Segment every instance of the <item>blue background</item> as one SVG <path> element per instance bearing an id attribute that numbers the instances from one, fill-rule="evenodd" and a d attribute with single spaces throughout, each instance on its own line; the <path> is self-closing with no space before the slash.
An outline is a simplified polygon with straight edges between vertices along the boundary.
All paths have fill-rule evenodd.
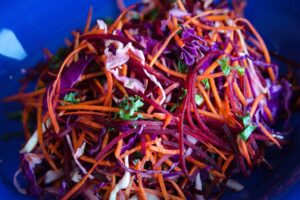
<path id="1" fill-rule="evenodd" d="M 64 45 L 64 38 L 70 37 L 70 31 L 76 28 L 83 29 L 85 23 L 88 10 L 91 4 L 94 8 L 93 19 L 105 17 L 116 17 L 119 12 L 117 8 L 114 0 L 59 0 L 46 1 L 34 0 L 17 0 L 11 1 L 5 0 L 1 0 L 0 7 L 0 30 L 4 28 L 12 30 L 21 42 L 28 55 L 26 59 L 22 61 L 13 60 L 0 55 L 0 98 L 14 94 L 18 91 L 19 85 L 17 80 L 22 76 L 21 69 L 32 66 L 39 61 L 43 59 L 42 48 L 47 47 L 53 52 L 59 47 Z M 249 0 L 246 11 L 246 15 L 255 26 L 267 42 L 268 46 L 271 50 L 276 51 L 288 58 L 300 61 L 300 1 L 296 0 Z M 300 137 L 300 125 L 296 123 L 299 118 L 298 113 L 293 117 L 292 122 L 295 128 L 295 133 L 292 145 L 287 149 L 282 152 L 278 152 L 279 159 L 275 159 L 273 172 L 264 172 L 264 169 L 257 169 L 252 177 L 243 182 L 249 186 L 243 192 L 235 194 L 229 193 L 225 195 L 224 199 L 260 199 L 272 197 L 274 199 L 300 199 L 300 183 L 298 180 L 300 176 Z M 12 183 L 13 175 L 18 167 L 19 157 L 18 152 L 22 144 L 23 137 L 18 137 L 3 141 L 0 137 L 0 194 L 3 199 L 31 199 L 18 193 Z M 9 133 L 20 131 L 22 130 L 20 123 L 8 120 L 6 116 L 9 111 L 19 108 L 17 104 L 6 104 L 0 103 L 0 136 Z M 125 1 L 127 5 L 131 4 L 134 0 L 129 1 Z M 299 78 L 299 70 L 297 73 Z"/>

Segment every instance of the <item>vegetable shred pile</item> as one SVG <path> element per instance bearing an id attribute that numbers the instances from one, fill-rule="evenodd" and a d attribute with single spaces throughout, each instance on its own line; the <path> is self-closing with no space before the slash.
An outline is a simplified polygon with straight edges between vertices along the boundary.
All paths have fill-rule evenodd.
<path id="1" fill-rule="evenodd" d="M 243 186 L 231 177 L 238 175 L 249 176 L 254 166 L 269 164 L 265 157 L 267 147 L 275 145 L 281 148 L 287 141 L 287 121 L 291 114 L 289 105 L 292 94 L 290 83 L 279 75 L 278 66 L 272 62 L 264 41 L 248 20 L 242 17 L 244 3 L 235 3 L 228 5 L 225 0 L 218 3 L 209 0 L 197 1 L 190 0 L 180 1 L 163 0 L 143 2 L 123 9 L 117 20 L 98 20 L 92 27 L 92 8 L 89 13 L 86 25 L 83 31 L 73 31 L 74 41 L 66 39 L 66 46 L 53 54 L 45 50 L 47 61 L 39 64 L 24 77 L 22 87 L 19 94 L 6 98 L 6 102 L 16 100 L 24 104 L 23 121 L 26 143 L 20 151 L 21 157 L 20 167 L 15 176 L 14 182 L 19 192 L 43 199 L 48 198 L 71 199 L 75 198 L 96 199 L 196 199 L 219 198 L 227 188 L 237 191 L 243 190 Z M 36 81 L 35 91 L 29 93 L 24 91 L 30 81 Z M 28 184 L 26 188 L 22 188 L 20 181 L 22 174 Z M 35 128 L 31 131 L 29 127 L 30 123 Z"/>

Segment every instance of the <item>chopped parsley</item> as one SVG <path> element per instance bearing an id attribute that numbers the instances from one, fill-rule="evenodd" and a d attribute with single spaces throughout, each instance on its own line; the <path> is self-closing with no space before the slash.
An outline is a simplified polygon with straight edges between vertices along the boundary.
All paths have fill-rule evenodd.
<path id="1" fill-rule="evenodd" d="M 69 92 L 69 93 L 65 95 L 63 100 L 66 102 L 67 102 L 75 104 L 80 103 L 80 99 L 76 97 L 78 94 L 77 92 Z"/>
<path id="2" fill-rule="evenodd" d="M 67 48 L 59 48 L 55 54 L 50 60 L 49 63 L 49 67 L 52 69 L 59 69 L 62 62 L 63 58 L 67 56 L 68 50 Z"/>
<path id="3" fill-rule="evenodd" d="M 249 140 L 248 139 L 252 133 L 257 127 L 251 124 L 249 125 L 239 134 L 241 138 L 245 141 Z"/>
<path id="4" fill-rule="evenodd" d="M 229 64 L 229 58 L 227 57 L 223 57 L 222 59 L 218 61 L 218 62 L 221 67 L 221 69 L 225 76 L 228 76 L 230 74 L 231 68 Z"/>
<path id="5" fill-rule="evenodd" d="M 244 126 L 245 127 L 250 124 L 251 120 L 251 117 L 249 113 L 248 114 L 241 118 Z"/>
<path id="6" fill-rule="evenodd" d="M 182 73 L 187 73 L 188 71 L 187 65 L 180 60 L 179 60 L 177 65 L 178 69 L 179 72 Z"/>
<path id="7" fill-rule="evenodd" d="M 182 95 L 180 96 L 179 97 L 180 100 L 184 99 L 184 97 L 185 97 L 187 93 L 187 89 L 183 88 L 182 89 Z"/>
<path id="8" fill-rule="evenodd" d="M 179 103 L 176 103 L 172 105 L 170 109 L 170 112 L 172 112 L 176 110 L 176 109 L 179 105 Z"/>
<path id="9" fill-rule="evenodd" d="M 205 89 L 209 89 L 210 88 L 210 84 L 208 79 L 206 78 L 207 79 L 203 79 L 202 81 L 203 85 L 204 83 Z"/>
<path id="10" fill-rule="evenodd" d="M 236 66 L 235 67 L 236 72 L 237 71 L 240 76 L 243 76 L 245 73 L 245 68 L 242 67 L 238 65 Z"/>
<path id="11" fill-rule="evenodd" d="M 200 106 L 203 102 L 204 100 L 202 96 L 198 94 L 195 94 L 195 101 L 198 106 Z"/>
<path id="12" fill-rule="evenodd" d="M 231 70 L 236 70 L 240 76 L 243 76 L 245 73 L 245 68 L 244 68 L 239 65 L 238 65 L 234 67 L 233 67 L 229 65 L 229 60 L 231 60 L 227 57 L 223 57 L 222 59 L 218 61 L 218 62 L 221 67 L 221 69 L 225 76 L 228 76 L 230 74 Z"/>
<path id="13" fill-rule="evenodd" d="M 114 19 L 110 17 L 106 17 L 105 19 L 104 17 L 104 22 L 108 25 L 112 25 L 114 23 Z"/>
<path id="14" fill-rule="evenodd" d="M 151 21 L 157 20 L 155 19 L 158 17 L 159 11 L 161 9 L 155 8 L 149 12 L 148 16 Z"/>
<path id="15" fill-rule="evenodd" d="M 119 106 L 121 109 L 118 113 L 118 114 L 121 119 L 128 120 L 136 120 L 143 117 L 139 113 L 137 116 L 133 117 L 134 113 L 138 111 L 144 104 L 139 96 L 132 96 L 130 97 L 126 97 L 119 105 Z"/>
<path id="16" fill-rule="evenodd" d="M 244 126 L 245 127 L 243 131 L 239 134 L 241 138 L 245 141 L 247 141 L 250 136 L 252 133 L 257 127 L 251 123 L 251 117 L 249 113 L 248 114 L 242 117 L 241 118 L 242 121 Z"/>

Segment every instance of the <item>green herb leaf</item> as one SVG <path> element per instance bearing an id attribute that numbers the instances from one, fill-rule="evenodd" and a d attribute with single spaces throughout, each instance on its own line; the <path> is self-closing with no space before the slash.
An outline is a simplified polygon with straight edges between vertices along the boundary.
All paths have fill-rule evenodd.
<path id="1" fill-rule="evenodd" d="M 245 127 L 249 125 L 251 121 L 251 117 L 249 113 L 248 114 L 241 118 L 244 126 Z"/>
<path id="2" fill-rule="evenodd" d="M 174 103 L 170 109 L 170 112 L 173 112 L 179 105 L 179 103 L 175 103 L 175 105 Z"/>
<path id="3" fill-rule="evenodd" d="M 104 18 L 103 21 L 108 25 L 112 25 L 114 23 L 114 19 L 110 17 L 106 17 L 108 18 Z"/>
<path id="4" fill-rule="evenodd" d="M 69 92 L 69 93 L 65 95 L 63 100 L 66 102 L 72 103 L 75 104 L 80 103 L 80 99 L 76 98 L 77 94 L 77 92 Z"/>
<path id="5" fill-rule="evenodd" d="M 138 111 L 138 109 L 142 107 L 144 104 L 141 100 L 141 98 L 137 96 L 133 97 L 131 96 L 126 98 L 121 102 L 119 106 L 121 109 L 118 113 L 121 119 L 128 120 L 136 120 L 143 117 L 139 114 L 135 117 L 133 117 L 134 113 Z"/>
<path id="6" fill-rule="evenodd" d="M 187 93 L 187 89 L 183 88 L 182 89 L 182 95 L 180 96 L 179 97 L 180 100 L 184 99 L 184 97 L 185 97 Z"/>
<path id="7" fill-rule="evenodd" d="M 182 73 L 187 73 L 188 70 L 187 65 L 180 60 L 179 60 L 177 65 L 178 69 L 179 72 Z"/>
<path id="8" fill-rule="evenodd" d="M 208 79 L 203 79 L 202 81 L 203 85 L 204 83 L 205 89 L 209 89 L 210 88 L 210 84 Z"/>
<path id="9" fill-rule="evenodd" d="M 241 138 L 245 141 L 247 141 L 250 136 L 252 133 L 257 127 L 253 125 L 250 125 L 248 126 L 239 134 Z"/>
<path id="10" fill-rule="evenodd" d="M 149 12 L 149 17 L 151 21 L 153 21 L 158 17 L 159 11 L 161 9 L 155 8 Z"/>
<path id="11" fill-rule="evenodd" d="M 57 50 L 57 51 L 50 60 L 49 65 L 50 68 L 52 69 L 56 69 L 60 68 L 60 66 L 64 57 L 66 57 L 67 53 L 68 53 L 68 49 L 66 48 L 61 48 Z"/>
<path id="12" fill-rule="evenodd" d="M 223 57 L 222 59 L 218 61 L 219 65 L 220 65 L 223 72 L 225 76 L 228 76 L 230 74 L 231 68 L 229 64 L 229 58 L 227 57 Z"/>
<path id="13" fill-rule="evenodd" d="M 204 100 L 202 96 L 198 94 L 195 94 L 195 101 L 198 106 L 200 106 L 203 102 Z"/>
<path id="14" fill-rule="evenodd" d="M 245 73 L 245 68 L 242 67 L 238 65 L 238 66 L 235 67 L 235 68 L 240 76 L 243 76 Z"/>

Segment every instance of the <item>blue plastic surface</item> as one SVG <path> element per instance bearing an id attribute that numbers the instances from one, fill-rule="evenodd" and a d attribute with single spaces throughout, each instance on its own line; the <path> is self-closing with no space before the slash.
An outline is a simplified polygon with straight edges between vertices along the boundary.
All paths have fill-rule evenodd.
<path id="1" fill-rule="evenodd" d="M 92 5 L 94 9 L 93 19 L 105 17 L 116 17 L 119 13 L 114 0 L 80 0 L 76 1 L 66 0 L 62 1 L 56 0 L 48 1 L 28 0 L 24 1 L 20 0 L 10 1 L 6 0 L 2 0 L 0 8 L 0 31 L 4 28 L 13 31 L 23 46 L 27 54 L 27 58 L 21 61 L 8 58 L 0 55 L 0 81 L 1 87 L 0 94 L 0 98 L 16 93 L 19 87 L 18 80 L 22 75 L 22 71 L 43 59 L 42 52 L 42 47 L 47 47 L 53 52 L 58 48 L 64 44 L 64 38 L 70 36 L 70 31 L 77 28 L 82 29 L 84 26 L 89 6 Z M 296 0 L 249 0 L 246 15 L 255 26 L 267 42 L 269 48 L 291 59 L 300 61 L 300 1 Z M 227 193 L 223 199 L 262 199 L 266 198 L 281 199 L 300 199 L 300 156 L 300 125 L 298 122 L 300 117 L 297 113 L 293 118 L 292 122 L 295 128 L 295 134 L 290 147 L 282 152 L 278 152 L 279 157 L 274 163 L 274 171 L 265 173 L 264 169 L 257 169 L 253 177 L 245 181 L 248 187 L 242 193 Z M 0 136 L 0 190 L 1 199 L 31 199 L 22 195 L 17 192 L 12 183 L 13 176 L 18 167 L 19 161 L 19 157 L 18 152 L 23 142 L 23 138 L 19 137 L 3 141 Z M 17 104 L 4 104 L 0 103 L 0 135 L 23 130 L 19 122 L 9 120 L 5 115 L 10 111 L 19 107 Z M 125 1 L 127 5 L 137 1 L 132 0 L 130 1 Z M 298 78 L 300 74 L 298 70 Z"/>

